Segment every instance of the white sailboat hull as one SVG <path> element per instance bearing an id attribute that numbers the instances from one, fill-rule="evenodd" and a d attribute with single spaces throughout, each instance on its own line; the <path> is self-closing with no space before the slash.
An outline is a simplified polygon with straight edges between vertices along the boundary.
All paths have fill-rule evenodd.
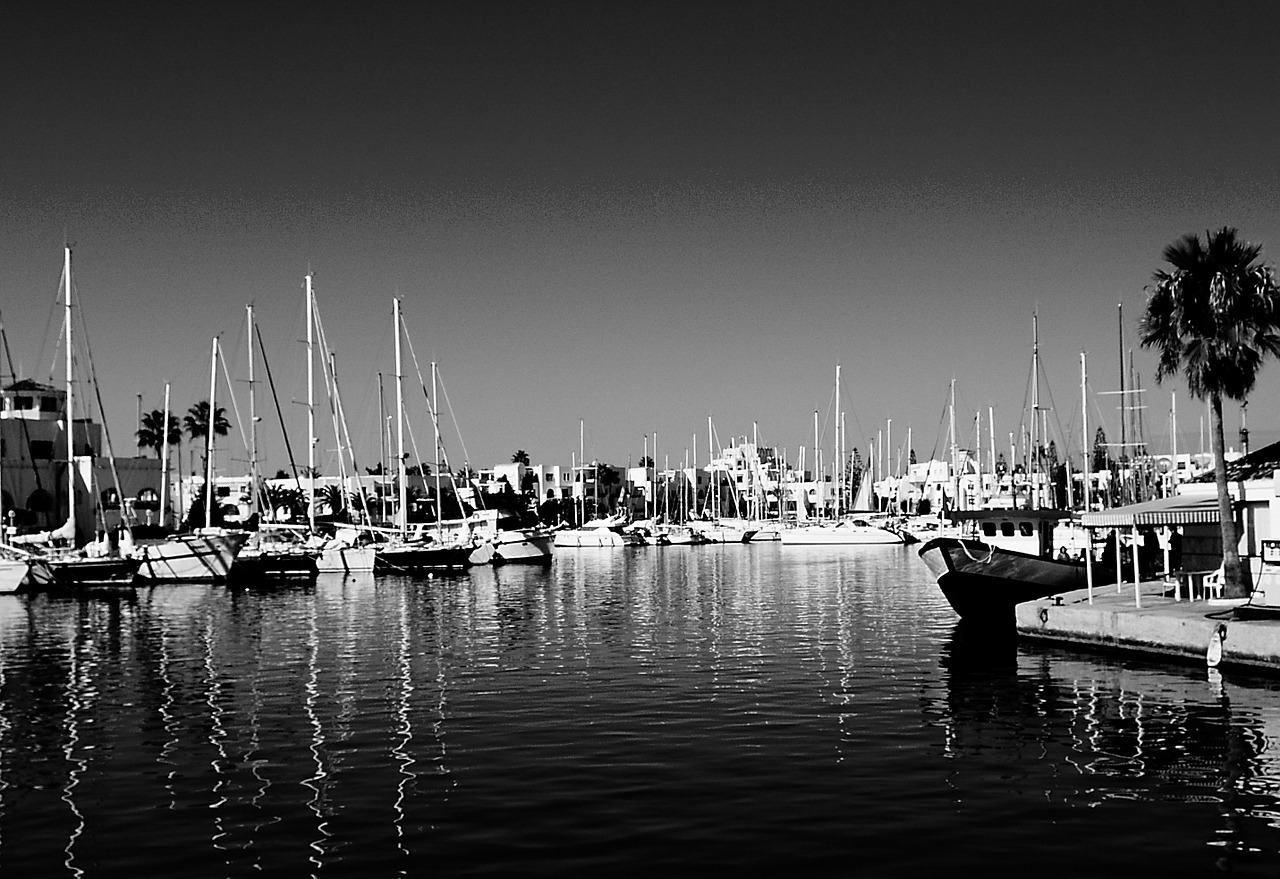
<path id="1" fill-rule="evenodd" d="M 606 529 L 568 529 L 555 532 L 554 541 L 554 547 L 605 547 L 630 545 L 631 542 L 620 534 Z"/>
<path id="2" fill-rule="evenodd" d="M 883 545 L 904 543 L 903 538 L 898 534 L 876 526 L 842 523 L 836 526 L 824 525 L 799 526 L 781 531 L 781 541 L 783 545 Z"/>
<path id="3" fill-rule="evenodd" d="M 317 559 L 317 573 L 358 573 L 373 572 L 375 563 L 376 551 L 373 546 L 337 546 L 323 549 Z"/>
<path id="4" fill-rule="evenodd" d="M 19 591 L 26 580 L 30 567 L 30 563 L 24 560 L 0 559 L 0 594 L 11 594 Z"/>
<path id="5" fill-rule="evenodd" d="M 530 530 L 501 532 L 494 544 L 492 561 L 496 564 L 521 563 L 545 563 L 551 560 L 553 553 L 553 539 L 551 534 L 545 531 Z"/>
<path id="6" fill-rule="evenodd" d="M 248 538 L 247 534 L 235 533 L 178 535 L 153 543 L 140 543 L 135 545 L 134 556 L 141 561 L 137 574 L 138 578 L 156 582 L 220 582 L 226 579 L 238 553 Z"/>

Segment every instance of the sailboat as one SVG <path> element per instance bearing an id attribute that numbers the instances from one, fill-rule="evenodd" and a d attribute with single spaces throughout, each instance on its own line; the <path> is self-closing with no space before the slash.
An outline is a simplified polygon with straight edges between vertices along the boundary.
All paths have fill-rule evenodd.
<path id="1" fill-rule="evenodd" d="M 74 442 L 74 362 L 72 342 L 72 284 L 70 247 L 65 247 L 63 276 L 64 290 L 65 351 L 65 422 L 67 493 L 68 518 L 60 528 L 36 537 L 33 543 L 44 542 L 42 558 L 52 576 L 53 583 L 61 587 L 78 588 L 101 586 L 128 586 L 133 584 L 139 565 L 138 560 L 121 554 L 118 548 L 111 545 L 110 537 L 105 531 L 99 532 L 94 540 L 81 543 L 77 519 L 77 459 Z M 128 543 L 128 532 L 125 528 L 121 533 Z"/>
<path id="2" fill-rule="evenodd" d="M 154 583 L 188 582 L 193 583 L 224 582 L 238 553 L 249 537 L 245 532 L 205 526 L 188 533 L 178 533 L 156 538 L 136 538 L 132 555 L 140 561 L 137 579 Z M 166 382 L 163 422 L 162 458 L 162 480 L 160 520 L 163 524 L 166 518 L 169 434 L 168 430 L 170 389 Z"/>
<path id="3" fill-rule="evenodd" d="M 370 573 L 375 569 L 376 550 L 371 544 L 358 542 L 356 529 L 342 528 L 330 538 L 322 535 L 316 530 L 314 476 L 309 483 L 310 495 L 308 505 L 308 545 L 319 550 L 316 562 L 318 573 Z M 307 334 L 307 374 L 308 474 L 316 473 L 315 455 L 316 437 L 314 414 L 313 361 L 313 332 L 318 329 L 321 337 L 322 347 L 326 350 L 323 327 L 316 312 L 311 272 L 305 278 Z M 341 401 L 337 391 L 337 378 L 330 361 L 326 360 L 324 374 L 332 406 L 335 435 L 340 423 L 345 429 L 345 421 L 341 411 Z M 340 484 L 345 485 L 344 461 L 341 450 L 341 438 L 338 436 Z"/>
<path id="4" fill-rule="evenodd" d="M 405 467 L 403 377 L 402 369 L 400 300 L 396 297 L 393 301 L 393 319 L 395 326 L 396 405 L 397 411 L 397 481 L 398 491 L 397 530 L 385 543 L 376 545 L 375 573 L 417 574 L 446 570 L 462 570 L 472 565 L 471 557 L 476 547 L 473 541 L 446 541 L 440 525 L 440 482 L 438 460 L 436 468 L 436 527 L 430 530 L 420 527 L 410 531 L 408 519 L 407 475 Z M 436 429 L 438 450 L 438 423 Z"/>
<path id="5" fill-rule="evenodd" d="M 835 420 L 837 437 L 835 455 L 837 464 L 834 504 L 830 518 L 807 522 L 781 531 L 780 539 L 783 546 L 806 545 L 881 545 L 902 544 L 907 541 L 901 533 L 871 522 L 866 516 L 844 516 L 844 496 L 843 435 L 840 401 L 841 368 L 837 364 L 835 375 Z M 818 412 L 814 411 L 814 449 L 819 447 Z"/>
<path id="6" fill-rule="evenodd" d="M 578 495 L 578 519 L 581 524 L 577 527 L 560 528 L 555 531 L 553 542 L 555 547 L 566 548 L 606 547 L 639 545 L 645 539 L 633 530 L 627 530 L 627 516 L 622 513 L 585 520 L 585 475 L 587 466 L 585 462 L 584 424 L 580 420 L 580 445 L 577 458 L 574 459 L 573 470 L 576 474 L 576 484 L 579 488 Z"/>
<path id="7" fill-rule="evenodd" d="M 317 577 L 319 549 L 308 545 L 303 537 L 294 530 L 265 528 L 259 520 L 257 529 L 250 532 L 248 541 L 236 556 L 229 577 L 239 584 L 270 584 L 278 581 L 313 580 Z M 250 505 L 252 512 L 257 513 L 259 484 L 257 469 L 255 393 L 253 378 L 253 343 L 255 335 L 252 306 L 248 306 L 249 338 L 249 411 Z M 206 493 L 206 516 L 211 515 L 213 476 L 212 422 L 207 436 Z M 214 419 L 213 397 L 215 384 L 211 375 L 210 394 L 210 421 Z M 217 342 L 214 338 L 214 355 L 216 360 Z M 251 514 L 251 521 L 262 517 Z"/>

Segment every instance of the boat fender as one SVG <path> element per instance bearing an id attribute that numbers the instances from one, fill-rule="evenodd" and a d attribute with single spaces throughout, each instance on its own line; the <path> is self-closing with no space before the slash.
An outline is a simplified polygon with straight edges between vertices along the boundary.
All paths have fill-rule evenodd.
<path id="1" fill-rule="evenodd" d="M 1216 628 L 1211 636 L 1206 655 L 1207 666 L 1211 668 L 1216 668 L 1221 661 L 1223 649 L 1223 643 L 1227 635 L 1227 628 L 1225 624 L 1219 624 Z"/>

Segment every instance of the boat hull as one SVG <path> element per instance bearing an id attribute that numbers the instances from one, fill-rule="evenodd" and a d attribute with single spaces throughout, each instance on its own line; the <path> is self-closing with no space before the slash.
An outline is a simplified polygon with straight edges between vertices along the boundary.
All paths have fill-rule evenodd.
<path id="1" fill-rule="evenodd" d="M 1014 607 L 1019 603 L 1086 588 L 1086 567 L 1076 562 L 1060 561 L 992 546 L 981 541 L 948 537 L 933 538 L 921 546 L 919 552 L 951 606 L 964 619 L 1003 621 L 1012 620 Z"/>
<path id="2" fill-rule="evenodd" d="M 52 575 L 52 584 L 62 588 L 79 589 L 101 587 L 121 587 L 134 585 L 139 565 L 138 559 L 111 557 L 85 557 L 81 558 L 53 559 L 46 562 Z"/>
<path id="3" fill-rule="evenodd" d="M 223 582 L 228 577 L 237 555 L 248 539 L 248 533 L 229 532 L 222 534 L 201 534 L 177 535 L 155 543 L 140 543 L 134 552 L 140 562 L 138 578 L 152 582 Z"/>
<path id="4" fill-rule="evenodd" d="M 0 559 L 0 594 L 11 594 L 20 591 L 23 587 L 29 574 L 30 563 L 24 560 Z"/>
<path id="5" fill-rule="evenodd" d="M 237 584 L 243 584 L 305 581 L 314 580 L 318 575 L 318 551 L 286 550 L 263 550 L 245 547 L 237 556 L 230 570 L 228 581 Z"/>
<path id="6" fill-rule="evenodd" d="M 553 539 L 551 534 L 546 532 L 533 533 L 517 532 L 501 532 L 493 547 L 492 564 L 550 564 L 553 556 Z"/>
<path id="7" fill-rule="evenodd" d="M 883 545 L 904 543 L 903 537 L 895 532 L 873 526 L 832 526 L 797 527 L 781 530 L 781 541 L 783 545 Z"/>
<path id="8" fill-rule="evenodd" d="M 701 529 L 700 533 L 711 543 L 743 543 L 750 542 L 756 534 L 754 530 L 731 527 L 710 527 L 712 528 Z"/>
<path id="9" fill-rule="evenodd" d="M 471 556 L 475 548 L 468 545 L 450 546 L 427 545 L 423 546 L 399 545 L 387 547 L 378 547 L 375 555 L 374 572 L 386 574 L 410 574 L 448 570 L 461 570 L 472 566 Z"/>
<path id="10" fill-rule="evenodd" d="M 376 549 L 371 546 L 342 546 L 323 549 L 317 559 L 317 569 L 319 573 L 367 573 L 375 570 L 376 558 Z"/>
<path id="11" fill-rule="evenodd" d="M 554 538 L 554 546 L 570 548 L 627 546 L 636 543 L 623 535 L 607 529 L 567 529 L 556 532 Z"/>

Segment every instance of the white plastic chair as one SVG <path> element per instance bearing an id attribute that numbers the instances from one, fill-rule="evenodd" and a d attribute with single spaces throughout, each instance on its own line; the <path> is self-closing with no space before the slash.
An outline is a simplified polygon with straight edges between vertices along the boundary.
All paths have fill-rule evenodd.
<path id="1" fill-rule="evenodd" d="M 1217 599 L 1221 598 L 1222 592 L 1223 567 L 1221 567 L 1205 575 L 1202 581 L 1202 586 L 1206 597 Z"/>

